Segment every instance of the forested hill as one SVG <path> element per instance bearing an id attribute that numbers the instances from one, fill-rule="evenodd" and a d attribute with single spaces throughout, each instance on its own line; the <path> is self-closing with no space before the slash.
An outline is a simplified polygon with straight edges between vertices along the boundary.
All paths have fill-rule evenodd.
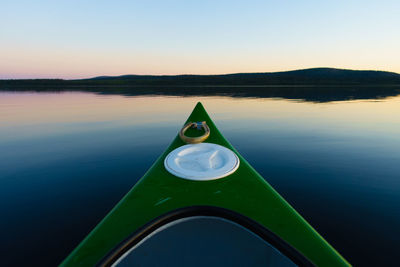
<path id="1" fill-rule="evenodd" d="M 263 85 L 339 85 L 346 84 L 350 85 L 355 84 L 400 84 L 400 74 L 382 71 L 373 71 L 351 70 L 327 68 L 314 68 L 308 69 L 280 72 L 260 73 L 242 73 L 218 75 L 126 75 L 113 77 L 105 76 L 97 77 L 84 80 L 97 83 L 121 82 L 133 84 L 152 85 L 164 85 L 168 84 L 175 85 Z"/>
<path id="2" fill-rule="evenodd" d="M 103 76 L 86 79 L 73 80 L 51 79 L 8 80 L 0 80 L 0 89 L 6 89 L 11 87 L 32 86 L 51 86 L 55 87 L 74 86 L 143 86 L 256 86 L 261 86 L 266 85 L 271 86 L 276 85 L 280 86 L 303 85 L 400 85 L 400 74 L 382 71 L 376 71 L 352 70 L 328 68 L 314 68 L 308 69 L 280 72 L 258 73 L 243 73 L 216 75 L 134 75 L 112 76 Z"/>

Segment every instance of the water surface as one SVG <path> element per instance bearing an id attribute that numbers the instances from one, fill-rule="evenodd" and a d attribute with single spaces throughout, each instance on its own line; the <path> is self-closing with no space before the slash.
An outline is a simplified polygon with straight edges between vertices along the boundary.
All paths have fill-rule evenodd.
<path id="1" fill-rule="evenodd" d="M 0 92 L 0 213 L 0 233 L 4 266 L 41 265 L 57 265 L 73 249 L 138 180 L 170 143 L 197 102 L 201 101 L 223 134 L 237 149 L 312 226 L 354 265 L 396 265 L 400 231 L 400 97 L 382 99 L 318 103 L 266 98 L 140 96 L 133 97 L 79 92 L 41 93 L 25 92 Z"/>

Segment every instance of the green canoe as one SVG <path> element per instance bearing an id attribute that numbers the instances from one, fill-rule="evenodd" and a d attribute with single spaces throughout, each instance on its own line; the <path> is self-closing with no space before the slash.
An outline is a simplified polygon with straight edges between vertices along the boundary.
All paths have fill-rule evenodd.
<path id="1" fill-rule="evenodd" d="M 222 178 L 204 181 L 196 181 L 180 178 L 170 173 L 165 166 L 166 157 L 174 150 L 186 145 L 178 135 L 169 147 L 157 160 L 144 176 L 74 250 L 60 265 L 65 266 L 144 266 L 149 260 L 159 266 L 170 265 L 170 266 L 187 265 L 187 259 L 207 264 L 208 255 L 214 254 L 210 259 L 214 265 L 239 265 L 243 258 L 249 258 L 247 266 L 262 265 L 290 266 L 294 265 L 309 266 L 351 266 L 348 262 L 313 229 L 247 162 L 220 133 L 208 115 L 201 103 L 198 103 L 186 122 L 206 121 L 211 135 L 203 142 L 220 145 L 234 153 L 240 164 L 233 172 Z M 204 133 L 195 129 L 189 129 L 186 135 L 195 136 Z M 170 235 L 169 239 L 163 236 L 163 232 Z M 140 247 L 146 247 L 146 242 L 150 244 L 147 250 Z M 172 253 L 176 254 L 172 257 L 168 255 Z"/>

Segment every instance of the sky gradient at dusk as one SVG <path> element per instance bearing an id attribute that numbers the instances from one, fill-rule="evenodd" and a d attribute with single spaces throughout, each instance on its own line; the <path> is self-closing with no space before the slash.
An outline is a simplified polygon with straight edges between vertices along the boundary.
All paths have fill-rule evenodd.
<path id="1" fill-rule="evenodd" d="M 0 79 L 15 78 L 83 78 L 104 75 L 143 74 L 214 74 L 244 72 L 264 72 L 316 67 L 330 67 L 358 69 L 386 70 L 400 73 L 400 1 L 394 1 L 257 1 L 102 1 L 44 1 L 6 1 L 1 1 L 0 32 Z"/>

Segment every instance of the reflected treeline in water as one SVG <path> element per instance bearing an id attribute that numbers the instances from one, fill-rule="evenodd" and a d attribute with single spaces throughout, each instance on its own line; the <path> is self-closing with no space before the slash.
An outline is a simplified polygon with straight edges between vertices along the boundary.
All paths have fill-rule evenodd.
<path id="1" fill-rule="evenodd" d="M 307 85 L 291 86 L 107 86 L 103 85 L 95 86 L 60 86 L 52 82 L 53 86 L 49 85 L 44 86 L 28 84 L 21 86 L 6 86 L 0 87 L 0 90 L 15 91 L 34 91 L 43 92 L 72 91 L 81 91 L 92 92 L 102 94 L 117 94 L 127 96 L 158 95 L 175 96 L 223 96 L 238 97 L 261 98 L 280 98 L 314 102 L 320 102 L 341 101 L 363 99 L 380 99 L 400 95 L 400 86 L 379 85 L 369 86 L 306 86 Z"/>
<path id="2" fill-rule="evenodd" d="M 317 102 L 342 101 L 356 99 L 379 99 L 400 95 L 400 87 L 353 87 L 312 87 L 308 86 L 272 87 L 236 87 L 228 86 L 226 87 L 169 87 L 157 88 L 153 87 L 143 88 L 109 88 L 105 89 L 97 88 L 92 88 L 93 91 L 104 94 L 120 94 L 128 96 L 145 95 L 160 95 L 183 96 L 224 96 L 239 97 L 262 98 L 281 98 Z"/>

